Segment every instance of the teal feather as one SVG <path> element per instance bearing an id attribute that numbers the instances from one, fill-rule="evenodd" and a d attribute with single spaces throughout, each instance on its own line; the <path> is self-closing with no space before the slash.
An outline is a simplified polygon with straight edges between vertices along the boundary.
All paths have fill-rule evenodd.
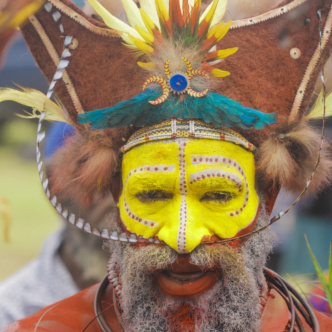
<path id="1" fill-rule="evenodd" d="M 161 94 L 161 90 L 149 88 L 142 93 L 126 101 L 118 103 L 112 107 L 93 111 L 79 115 L 78 120 L 81 124 L 90 124 L 91 128 L 96 129 L 114 128 L 133 125 L 138 128 L 150 126 L 171 118 L 194 119 L 200 119 L 207 123 L 211 123 L 218 127 L 238 127 L 244 129 L 263 129 L 268 125 L 273 124 L 277 122 L 277 117 L 275 113 L 265 113 L 249 108 L 243 106 L 238 102 L 216 93 L 208 92 L 206 96 L 202 98 L 198 98 L 187 95 L 184 100 L 180 101 L 177 95 L 171 94 L 166 101 L 157 105 L 153 105 L 147 102 L 157 99 Z"/>

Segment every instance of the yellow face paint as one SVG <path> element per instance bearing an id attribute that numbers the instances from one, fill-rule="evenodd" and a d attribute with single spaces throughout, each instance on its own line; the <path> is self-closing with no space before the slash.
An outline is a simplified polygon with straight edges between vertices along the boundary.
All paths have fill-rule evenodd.
<path id="1" fill-rule="evenodd" d="M 129 231 L 147 238 L 156 236 L 181 254 L 190 252 L 205 239 L 215 235 L 221 238 L 231 238 L 254 221 L 258 210 L 259 200 L 255 187 L 255 170 L 253 154 L 238 145 L 229 142 L 205 139 L 193 139 L 182 138 L 173 140 L 146 143 L 135 147 L 124 154 L 122 169 L 123 190 L 120 200 L 120 214 L 122 220 Z"/>

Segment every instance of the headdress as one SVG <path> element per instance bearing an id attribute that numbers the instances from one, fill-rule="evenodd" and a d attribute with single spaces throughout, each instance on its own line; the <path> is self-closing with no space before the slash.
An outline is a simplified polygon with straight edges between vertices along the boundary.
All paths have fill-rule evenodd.
<path id="1" fill-rule="evenodd" d="M 151 133 L 160 135 L 160 123 L 170 123 L 169 131 L 163 127 L 162 136 L 178 134 L 173 130 L 178 118 L 184 121 L 183 135 L 194 135 L 198 123 L 202 133 L 223 137 L 255 151 L 257 181 L 266 193 L 274 193 L 282 186 L 293 191 L 299 191 L 309 186 L 318 157 L 321 162 L 309 188 L 317 191 L 329 182 L 331 166 L 325 152 L 317 156 L 322 146 L 321 135 L 314 130 L 310 123 L 311 118 L 320 118 L 330 102 L 325 90 L 318 97 L 312 112 L 308 114 L 316 81 L 331 50 L 332 9 L 330 0 L 286 0 L 278 7 L 258 16 L 227 23 L 221 22 L 227 2 L 222 0 L 214 0 L 204 13 L 200 12 L 201 0 L 140 0 L 140 8 L 131 0 L 122 0 L 130 26 L 110 14 L 95 0 L 89 0 L 105 23 L 87 16 L 68 0 L 49 0 L 22 28 L 23 35 L 37 63 L 51 84 L 46 97 L 34 91 L 18 92 L 3 90 L 0 99 L 14 99 L 19 101 L 26 97 L 25 103 L 41 111 L 37 143 L 37 157 L 41 180 L 47 196 L 60 214 L 78 227 L 101 237 L 137 242 L 139 238 L 97 229 L 66 209 L 60 202 L 61 197 L 83 197 L 87 203 L 96 193 L 102 194 L 111 190 L 116 197 L 119 192 L 119 165 L 122 152 L 131 145 L 146 141 Z M 39 147 L 45 136 L 41 126 L 42 119 L 61 120 L 75 126 L 78 134 L 68 140 L 67 146 L 59 150 L 50 179 L 45 176 Z M 66 112 L 48 99 L 55 92 Z M 140 131 L 128 141 L 129 137 L 140 128 Z M 151 127 L 148 136 L 144 128 Z"/>

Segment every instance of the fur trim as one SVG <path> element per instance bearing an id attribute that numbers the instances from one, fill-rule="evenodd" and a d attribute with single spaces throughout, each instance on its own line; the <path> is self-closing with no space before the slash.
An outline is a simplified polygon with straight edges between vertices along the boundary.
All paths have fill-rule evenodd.
<path id="1" fill-rule="evenodd" d="M 119 151 L 121 147 L 128 138 L 131 132 L 131 129 L 122 128 L 121 132 L 117 131 L 90 131 L 88 137 L 83 137 L 79 134 L 68 138 L 65 145 L 58 150 L 52 158 L 50 169 L 50 184 L 51 192 L 63 200 L 67 200 L 75 205 L 78 204 L 90 205 L 93 199 L 96 194 L 104 196 L 112 193 L 116 201 L 120 191 L 121 183 L 119 174 L 120 170 L 121 159 Z"/>
<path id="2" fill-rule="evenodd" d="M 275 131 L 269 137 L 259 148 L 256 155 L 256 169 L 257 183 L 263 190 L 267 190 L 271 186 L 276 187 L 280 186 L 292 192 L 299 192 L 305 187 L 313 172 L 316 164 L 321 143 L 321 134 L 303 120 L 299 123 L 291 125 L 285 125 L 281 126 Z M 311 194 L 316 194 L 330 184 L 332 180 L 332 163 L 329 145 L 324 143 L 319 164 L 308 189 Z"/>

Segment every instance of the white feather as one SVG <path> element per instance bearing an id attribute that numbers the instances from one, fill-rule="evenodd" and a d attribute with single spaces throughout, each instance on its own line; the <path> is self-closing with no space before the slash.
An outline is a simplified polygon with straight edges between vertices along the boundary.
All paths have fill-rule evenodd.
<path id="1" fill-rule="evenodd" d="M 195 3 L 195 0 L 184 0 L 184 1 L 188 1 L 189 9 L 190 10 L 192 9 Z M 183 1 L 181 0 L 180 1 L 180 5 L 182 13 L 183 13 Z"/>
<path id="2" fill-rule="evenodd" d="M 228 0 L 219 0 L 216 9 L 215 14 L 212 20 L 211 26 L 220 23 L 225 15 L 227 7 Z M 208 7 L 207 7 L 203 13 L 200 18 L 200 22 L 203 20 L 209 11 L 213 3 L 213 0 Z"/>
<path id="3" fill-rule="evenodd" d="M 309 114 L 304 117 L 308 120 L 313 119 L 322 119 L 324 116 L 324 92 L 322 89 L 319 95 L 316 100 L 316 101 Z M 325 117 L 329 117 L 332 116 L 332 91 L 331 91 L 326 95 L 325 102 Z"/>
<path id="4" fill-rule="evenodd" d="M 137 31 L 121 20 L 112 15 L 109 11 L 104 8 L 97 0 L 88 0 L 91 5 L 97 13 L 101 16 L 105 23 L 107 25 L 111 28 L 120 32 L 120 33 L 129 34 L 133 36 L 142 40 L 144 40 L 142 38 Z M 134 44 L 131 41 L 130 44 Z"/>
<path id="5" fill-rule="evenodd" d="M 140 28 L 146 29 L 145 25 L 143 21 L 138 7 L 134 1 L 132 0 L 122 0 L 122 2 L 124 9 L 125 9 L 128 20 L 131 26 L 134 28 L 137 26 L 142 27 Z"/>
<path id="6" fill-rule="evenodd" d="M 165 5 L 165 7 L 169 14 L 169 0 L 163 0 Z"/>
<path id="7" fill-rule="evenodd" d="M 196 0 L 188 0 L 189 5 L 190 9 L 194 7 L 195 1 Z"/>

